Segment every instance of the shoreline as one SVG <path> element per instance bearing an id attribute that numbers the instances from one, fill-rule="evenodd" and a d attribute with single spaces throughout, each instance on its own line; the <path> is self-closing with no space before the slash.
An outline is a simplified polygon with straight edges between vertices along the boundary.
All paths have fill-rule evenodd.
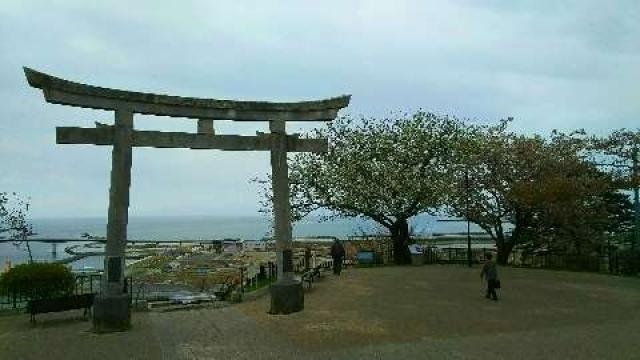
<path id="1" fill-rule="evenodd" d="M 101 268 L 99 257 L 103 256 L 102 248 L 105 242 L 96 239 L 60 238 L 54 239 L 42 238 L 29 240 L 33 251 L 35 261 L 45 261 L 69 264 L 76 270 L 87 268 Z M 145 257 L 145 253 L 157 247 L 167 249 L 185 246 L 213 246 L 232 241 L 240 243 L 260 243 L 264 241 L 267 247 L 274 242 L 267 240 L 213 239 L 155 240 L 134 240 L 127 241 L 132 247 L 127 250 L 134 252 L 129 260 L 139 260 Z M 441 248 L 463 248 L 467 246 L 467 237 L 458 232 L 450 233 L 436 233 L 438 236 L 422 236 L 414 237 L 416 243 Z M 26 251 L 13 247 L 10 241 L 0 242 L 0 250 L 3 245 L 10 251 L 4 252 L 0 260 L 4 263 L 7 259 L 14 265 L 26 262 L 28 258 Z M 305 236 L 293 238 L 294 245 L 322 245 L 329 244 L 336 236 Z M 495 247 L 495 242 L 487 236 L 480 236 L 477 232 L 471 235 L 472 248 Z M 351 236 L 346 239 L 339 239 L 343 241 L 365 242 L 386 237 L 378 235 L 370 235 L 366 236 Z M 63 253 L 71 256 L 60 256 L 59 245 L 66 246 Z M 87 249 L 91 247 L 93 251 L 76 251 L 80 248 Z"/>

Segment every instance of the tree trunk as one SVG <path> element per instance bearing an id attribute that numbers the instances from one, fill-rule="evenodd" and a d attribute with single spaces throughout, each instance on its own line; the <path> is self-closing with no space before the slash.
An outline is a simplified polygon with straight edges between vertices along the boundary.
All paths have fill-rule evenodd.
<path id="1" fill-rule="evenodd" d="M 29 241 L 27 240 L 25 240 L 29 258 L 29 263 L 33 263 L 33 259 L 32 252 Z"/>
<path id="2" fill-rule="evenodd" d="M 389 230 L 390 230 L 393 246 L 394 260 L 395 264 L 407 264 L 411 263 L 411 257 L 408 246 L 410 241 L 408 221 L 405 219 L 398 219 L 392 226 Z"/>
<path id="3" fill-rule="evenodd" d="M 504 235 L 502 229 L 496 229 L 496 239 L 497 257 L 496 262 L 501 265 L 508 265 L 508 260 L 515 243 L 514 240 L 515 236 L 517 236 L 517 233 L 513 233 L 511 238 L 507 239 Z"/>
<path id="4" fill-rule="evenodd" d="M 502 242 L 502 246 L 497 246 L 497 258 L 496 260 L 498 264 L 503 265 L 507 265 L 509 257 L 513 248 L 513 242 L 509 241 Z"/>
<path id="5" fill-rule="evenodd" d="M 518 208 L 514 209 L 515 215 L 514 227 L 510 237 L 505 237 L 503 231 L 496 232 L 496 245 L 498 254 L 496 260 L 499 265 L 507 265 L 509 257 L 516 244 L 522 245 L 524 241 L 528 239 L 526 227 L 531 223 L 531 213 L 521 209 Z"/>

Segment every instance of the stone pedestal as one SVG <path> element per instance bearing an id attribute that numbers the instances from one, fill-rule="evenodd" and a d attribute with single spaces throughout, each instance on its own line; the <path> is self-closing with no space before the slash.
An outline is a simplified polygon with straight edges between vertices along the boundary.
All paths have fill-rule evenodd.
<path id="1" fill-rule="evenodd" d="M 93 316 L 92 316 L 94 331 L 99 333 L 125 331 L 129 329 L 131 325 L 131 312 L 129 295 L 125 293 L 120 295 L 97 295 L 94 300 L 93 309 Z"/>
<path id="2" fill-rule="evenodd" d="M 271 286 L 271 308 L 269 312 L 271 314 L 288 314 L 304 310 L 304 293 L 301 281 L 295 280 L 285 280 L 283 281 L 278 281 Z"/>

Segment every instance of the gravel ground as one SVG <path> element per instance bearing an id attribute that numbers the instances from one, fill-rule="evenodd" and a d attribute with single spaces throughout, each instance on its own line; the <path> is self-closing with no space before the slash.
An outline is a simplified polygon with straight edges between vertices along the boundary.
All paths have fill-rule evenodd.
<path id="1" fill-rule="evenodd" d="M 346 270 L 340 278 L 327 274 L 305 296 L 305 311 L 287 316 L 268 315 L 269 296 L 231 307 L 162 313 L 135 313 L 133 329 L 127 333 L 96 335 L 90 332 L 90 323 L 80 319 L 82 311 L 41 315 L 36 326 L 29 325 L 28 315 L 0 316 L 0 358 L 21 359 L 299 359 L 628 359 L 640 359 L 640 280 L 594 274 L 505 268 L 499 268 L 503 288 L 498 303 L 485 299 L 477 268 L 432 265 L 420 267 L 393 267 Z"/>

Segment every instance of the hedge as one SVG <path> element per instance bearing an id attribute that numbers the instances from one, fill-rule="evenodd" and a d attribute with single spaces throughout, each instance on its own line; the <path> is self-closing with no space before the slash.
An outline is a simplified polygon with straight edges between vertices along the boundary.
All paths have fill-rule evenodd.
<path id="1" fill-rule="evenodd" d="M 69 268 L 62 264 L 48 263 L 29 263 L 15 266 L 0 276 L 0 289 L 7 294 L 19 294 L 23 297 L 34 299 L 49 298 L 68 295 L 72 293 L 74 288 L 75 282 L 74 277 Z"/>
<path id="2" fill-rule="evenodd" d="M 640 272 L 640 249 L 627 249 L 621 250 L 618 254 L 618 264 L 620 273 L 627 275 L 638 275 Z"/>

